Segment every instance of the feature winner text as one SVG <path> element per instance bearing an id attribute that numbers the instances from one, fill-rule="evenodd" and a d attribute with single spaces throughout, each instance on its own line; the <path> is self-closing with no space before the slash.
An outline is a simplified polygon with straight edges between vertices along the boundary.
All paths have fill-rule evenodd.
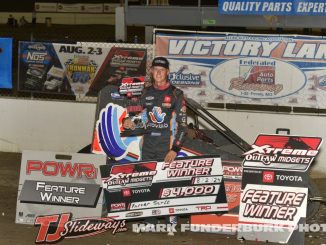
<path id="1" fill-rule="evenodd" d="M 298 207 L 302 207 L 301 206 L 306 197 L 306 193 L 300 193 L 281 191 L 257 190 L 253 189 L 249 189 L 244 194 L 241 201 L 245 204 L 243 215 L 244 217 L 283 220 L 288 220 L 293 221 L 295 216 L 298 211 Z"/>
<path id="2" fill-rule="evenodd" d="M 212 170 L 214 159 L 190 159 L 188 160 L 177 160 L 171 163 L 164 163 L 162 167 L 162 170 L 167 170 L 167 176 L 168 178 L 179 177 L 187 176 L 206 175 L 210 175 Z"/>
<path id="3" fill-rule="evenodd" d="M 46 182 L 37 182 L 36 187 L 36 191 L 39 191 L 41 198 L 42 202 L 61 203 L 74 204 L 78 204 L 80 200 L 80 198 L 76 196 L 72 196 L 75 194 L 76 195 L 85 195 L 86 187 L 68 186 L 62 185 L 46 184 Z M 59 193 L 62 195 L 58 195 Z"/>

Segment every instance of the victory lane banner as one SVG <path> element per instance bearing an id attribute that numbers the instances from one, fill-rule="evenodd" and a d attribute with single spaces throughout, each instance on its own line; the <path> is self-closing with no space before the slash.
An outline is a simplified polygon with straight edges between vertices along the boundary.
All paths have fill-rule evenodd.
<path id="1" fill-rule="evenodd" d="M 251 149 L 244 154 L 242 184 L 242 190 L 240 203 L 238 239 L 275 242 L 294 244 L 303 244 L 304 240 L 304 232 L 299 232 L 295 227 L 305 224 L 306 218 L 308 187 L 307 189 L 309 177 L 307 172 L 311 164 L 318 155 L 320 146 L 323 140 L 319 137 L 311 137 L 287 135 L 269 135 L 261 134 L 256 139 Z"/>
<path id="2" fill-rule="evenodd" d="M 325 75 L 326 65 L 326 41 L 323 37 L 284 35 L 263 35 L 232 33 L 192 32 L 183 33 L 176 31 L 170 31 L 157 29 L 155 33 L 155 56 L 165 56 L 170 62 L 170 71 L 169 78 L 172 84 L 182 89 L 186 96 L 190 97 L 200 103 L 221 103 L 267 105 L 296 107 L 319 108 L 326 108 L 326 79 Z"/>
<path id="3" fill-rule="evenodd" d="M 87 217 L 102 217 L 103 194 L 101 184 L 99 166 L 106 164 L 106 157 L 102 155 L 71 153 L 60 153 L 40 151 L 23 151 L 22 158 L 18 191 L 17 200 L 16 219 L 16 223 L 23 224 L 33 224 L 37 216 L 48 215 L 67 212 L 72 213 L 72 218 Z"/>
<path id="4" fill-rule="evenodd" d="M 179 158 L 170 164 L 169 163 L 153 161 L 118 164 L 111 164 L 100 167 L 105 200 L 107 205 L 108 217 L 118 220 L 123 219 L 137 219 L 154 216 L 179 215 L 197 213 L 211 213 L 224 212 L 228 211 L 228 206 L 226 198 L 221 161 L 220 156 L 211 156 L 209 157 L 195 157 Z"/>

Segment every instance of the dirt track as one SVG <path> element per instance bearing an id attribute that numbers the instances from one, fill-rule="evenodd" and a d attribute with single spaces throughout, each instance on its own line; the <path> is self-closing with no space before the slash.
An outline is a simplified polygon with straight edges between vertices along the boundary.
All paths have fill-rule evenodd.
<path id="1" fill-rule="evenodd" d="M 0 153 L 0 241 L 0 245 L 13 244 L 17 245 L 22 244 L 34 244 L 35 239 L 39 228 L 29 225 L 19 225 L 14 223 L 15 217 L 17 193 L 19 177 L 21 154 L 13 153 Z M 189 244 L 193 245 L 228 244 L 265 244 L 254 242 L 237 240 L 235 236 L 231 235 L 222 235 L 203 233 L 186 232 L 184 233 L 178 232 L 173 236 L 168 236 L 164 233 L 148 233 L 138 234 L 131 231 L 131 224 L 128 224 L 129 231 L 124 233 L 120 233 L 114 236 L 109 233 L 104 233 L 93 237 L 78 239 L 63 240 L 58 244 L 98 244 L 109 245 L 131 244 L 166 245 Z M 305 244 L 310 244 L 319 245 L 326 244 L 326 233 L 317 232 L 319 233 L 305 233 Z M 311 222 L 326 224 L 326 205 L 321 205 L 319 215 Z M 322 196 L 326 196 L 326 179 L 316 179 L 316 183 L 321 191 Z M 186 220 L 181 221 L 186 222 Z"/>

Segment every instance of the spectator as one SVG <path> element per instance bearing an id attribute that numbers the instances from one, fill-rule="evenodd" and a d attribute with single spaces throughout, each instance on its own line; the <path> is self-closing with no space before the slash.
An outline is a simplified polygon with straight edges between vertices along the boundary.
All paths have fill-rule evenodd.
<path id="1" fill-rule="evenodd" d="M 14 26 L 14 22 L 15 20 L 12 15 L 13 14 L 10 14 L 7 20 L 7 25 Z"/>
<path id="2" fill-rule="evenodd" d="M 36 13 L 34 10 L 32 13 L 32 24 L 36 24 Z"/>
<path id="3" fill-rule="evenodd" d="M 24 16 L 22 16 L 19 20 L 19 26 L 23 26 L 27 24 L 28 23 Z"/>

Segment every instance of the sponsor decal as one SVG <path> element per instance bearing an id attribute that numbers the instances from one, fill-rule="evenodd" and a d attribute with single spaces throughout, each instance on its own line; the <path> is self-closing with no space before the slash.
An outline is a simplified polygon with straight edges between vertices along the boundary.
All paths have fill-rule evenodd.
<path id="1" fill-rule="evenodd" d="M 152 96 L 148 96 L 144 98 L 149 101 L 154 100 L 154 97 Z"/>
<path id="2" fill-rule="evenodd" d="M 47 47 L 40 43 L 35 43 L 37 44 L 29 45 L 28 45 L 26 49 L 21 50 L 21 57 L 24 63 L 39 65 L 46 65 L 50 64 L 52 58 L 48 51 Z"/>
<path id="3" fill-rule="evenodd" d="M 293 171 L 306 171 L 315 158 L 319 154 L 319 149 L 322 139 L 318 137 L 285 136 L 281 135 L 259 135 L 252 147 L 252 149 L 244 153 L 245 159 L 243 165 L 245 167 L 257 167 L 275 169 L 287 169 Z"/>
<path id="4" fill-rule="evenodd" d="M 259 99 L 273 99 L 288 96 L 302 90 L 306 84 L 306 76 L 300 69 L 293 64 L 284 61 L 267 58 L 256 58 L 240 58 L 232 59 L 219 63 L 215 68 L 211 70 L 210 76 L 211 84 L 220 90 L 228 94 L 241 97 Z M 230 72 L 225 74 L 225 70 L 229 70 L 229 67 L 238 67 L 238 72 L 236 73 Z M 216 82 L 216 77 L 225 77 L 225 83 L 221 82 Z M 287 73 L 282 73 L 282 75 L 278 75 L 277 71 L 282 71 L 285 70 L 291 71 L 291 76 Z M 293 76 L 296 77 L 296 82 L 290 87 L 288 81 L 293 81 Z"/>
<path id="5" fill-rule="evenodd" d="M 152 210 L 152 215 L 160 215 L 161 214 L 161 210 L 157 209 L 156 210 Z"/>
<path id="6" fill-rule="evenodd" d="M 132 193 L 135 194 L 137 194 L 150 193 L 150 189 L 148 188 L 144 188 L 146 189 L 132 189 Z"/>
<path id="7" fill-rule="evenodd" d="M 275 173 L 272 171 L 263 171 L 263 182 L 266 183 L 274 183 L 274 177 Z"/>
<path id="8" fill-rule="evenodd" d="M 148 163 L 136 164 L 131 164 L 117 165 L 112 168 L 109 178 L 103 178 L 102 180 L 104 188 L 108 190 L 112 188 L 123 186 L 128 187 L 128 186 L 151 185 L 153 178 L 157 173 L 156 168 L 156 162 L 146 162 Z M 127 189 L 123 189 L 123 191 L 128 190 L 131 196 L 131 191 Z"/>
<path id="9" fill-rule="evenodd" d="M 317 88 L 321 90 L 326 90 L 326 77 L 325 75 L 317 77 L 319 76 L 316 75 L 314 75 L 309 79 L 313 81 L 315 88 Z"/>
<path id="10" fill-rule="evenodd" d="M 46 46 L 45 46 L 41 43 L 34 43 L 29 45 L 28 44 L 28 49 L 32 50 L 41 51 L 46 51 Z"/>
<path id="11" fill-rule="evenodd" d="M 242 167 L 240 166 L 232 166 L 224 165 L 223 168 L 223 173 L 224 177 L 225 177 L 233 179 L 241 179 L 242 175 Z"/>
<path id="12" fill-rule="evenodd" d="M 303 180 L 301 176 L 295 175 L 281 175 L 277 174 L 276 176 L 276 180 L 281 181 L 297 182 L 303 182 Z"/>
<path id="13" fill-rule="evenodd" d="M 94 164 L 88 163 L 75 163 L 67 162 L 45 161 L 45 162 L 38 160 L 28 160 L 26 167 L 26 175 L 30 175 L 34 172 L 41 172 L 45 176 L 60 176 L 64 177 L 68 176 L 71 177 L 80 178 L 85 177 L 89 179 L 97 179 L 97 170 Z"/>
<path id="14" fill-rule="evenodd" d="M 44 216 L 38 216 L 35 220 L 34 226 L 40 226 L 35 242 L 36 244 L 47 243 L 53 243 L 58 242 L 65 238 L 79 238 L 92 236 L 111 230 L 112 234 L 114 234 L 127 231 L 125 220 L 121 220 L 117 221 L 109 218 L 84 218 L 72 219 L 72 213 L 63 213 L 59 214 Z"/>
<path id="15" fill-rule="evenodd" d="M 120 94 L 127 95 L 127 97 L 133 97 L 131 96 L 141 95 L 142 92 L 144 88 L 144 84 L 145 78 L 144 76 L 140 77 L 130 77 L 124 78 L 122 79 L 122 83 L 119 88 L 119 90 Z"/>
<path id="16" fill-rule="evenodd" d="M 119 93 L 115 92 L 116 93 L 111 93 L 111 98 L 114 99 L 123 99 L 123 98 Z"/>
<path id="17" fill-rule="evenodd" d="M 137 217 L 143 215 L 143 212 L 142 211 L 139 211 L 135 212 L 130 212 L 126 214 L 126 217 Z"/>
<path id="18" fill-rule="evenodd" d="M 125 197 L 130 197 L 132 194 L 130 190 L 131 189 L 122 189 L 122 195 Z"/>
<path id="19" fill-rule="evenodd" d="M 200 74 L 188 73 L 186 71 L 188 68 L 188 66 L 184 65 L 185 66 L 181 66 L 177 72 L 170 72 L 169 75 L 169 79 L 172 85 L 195 85 L 197 86 L 201 84 L 201 76 Z"/>
<path id="20" fill-rule="evenodd" d="M 116 211 L 125 210 L 126 208 L 126 204 L 124 203 L 112 203 L 111 206 L 111 211 Z"/>
<path id="21" fill-rule="evenodd" d="M 140 156 L 138 152 L 134 152 L 130 146 L 137 143 L 140 139 L 140 137 L 129 137 L 125 138 L 120 136 L 122 129 L 121 125 L 123 119 L 126 115 L 126 110 L 121 106 L 112 103 L 108 103 L 106 107 L 101 110 L 99 118 L 96 124 L 96 137 L 97 141 L 96 144 L 98 144 L 105 154 L 113 158 L 117 161 L 136 161 L 140 159 Z"/>
<path id="22" fill-rule="evenodd" d="M 161 107 L 156 106 L 155 105 L 150 113 L 149 111 L 149 115 L 152 122 L 156 124 L 162 124 L 164 121 L 164 119 L 166 115 L 166 113 L 163 113 Z"/>
<path id="23" fill-rule="evenodd" d="M 98 65 L 95 61 L 95 60 L 90 59 L 89 56 L 81 55 L 80 56 L 76 55 L 73 59 L 69 59 L 64 63 L 66 71 L 67 77 L 75 94 L 85 94 L 88 90 L 89 86 L 95 75 Z"/>
<path id="24" fill-rule="evenodd" d="M 207 211 L 212 209 L 211 205 L 198 205 L 200 206 L 196 206 L 195 208 L 200 211 Z"/>
<path id="25" fill-rule="evenodd" d="M 144 50 L 138 50 L 136 51 L 133 49 L 117 48 L 111 60 L 110 65 L 113 67 L 119 67 L 124 66 L 128 67 L 139 68 L 144 60 L 146 55 L 146 51 Z"/>
<path id="26" fill-rule="evenodd" d="M 165 95 L 164 98 L 164 103 L 171 103 L 172 101 L 171 96 Z"/>

